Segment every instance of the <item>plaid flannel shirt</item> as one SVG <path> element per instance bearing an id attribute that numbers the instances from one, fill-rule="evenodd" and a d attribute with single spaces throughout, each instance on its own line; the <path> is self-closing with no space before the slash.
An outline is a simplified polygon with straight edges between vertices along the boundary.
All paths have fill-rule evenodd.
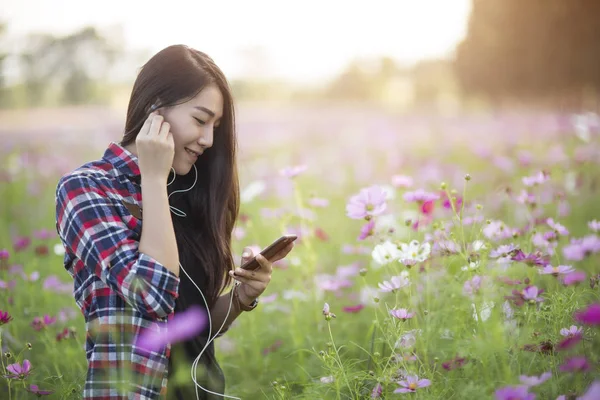
<path id="1" fill-rule="evenodd" d="M 111 142 L 101 159 L 87 163 L 60 178 L 56 191 L 56 228 L 65 248 L 64 266 L 74 280 L 74 297 L 86 320 L 86 352 L 88 366 L 83 399 L 156 399 L 165 397 L 171 347 L 167 346 L 162 352 L 146 352 L 135 345 L 135 340 L 144 330 L 166 330 L 166 321 L 173 316 L 180 279 L 156 260 L 138 250 L 142 224 L 122 202 L 142 205 L 140 171 L 136 157 L 117 143 Z"/>

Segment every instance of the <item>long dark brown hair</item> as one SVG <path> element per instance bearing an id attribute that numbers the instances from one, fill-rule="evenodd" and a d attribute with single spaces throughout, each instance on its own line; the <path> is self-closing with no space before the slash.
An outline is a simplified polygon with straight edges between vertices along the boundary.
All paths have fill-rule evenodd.
<path id="1" fill-rule="evenodd" d="M 224 75 L 211 58 L 204 53 L 184 45 L 172 45 L 158 52 L 143 65 L 135 81 L 128 107 L 124 135 L 121 145 L 126 146 L 134 141 L 150 111 L 151 106 L 156 103 L 159 108 L 173 106 L 190 100 L 209 84 L 214 84 L 219 88 L 224 100 L 222 118 L 214 133 L 213 146 L 205 151 L 196 163 L 198 179 L 193 189 L 187 192 L 174 194 L 170 199 L 170 204 L 186 213 L 186 217 L 172 216 L 181 265 L 202 290 L 211 309 L 219 295 L 232 281 L 227 272 L 232 267 L 231 236 L 239 211 L 239 185 L 236 158 L 237 144 L 233 101 L 229 85 Z M 169 187 L 169 192 L 189 188 L 193 183 L 195 173 L 193 169 L 185 176 L 178 176 Z M 169 182 L 174 178 L 170 174 Z"/>

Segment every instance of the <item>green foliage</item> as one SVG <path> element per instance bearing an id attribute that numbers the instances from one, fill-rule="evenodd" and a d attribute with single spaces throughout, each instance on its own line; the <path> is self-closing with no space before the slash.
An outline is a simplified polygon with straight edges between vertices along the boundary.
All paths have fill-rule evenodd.
<path id="1" fill-rule="evenodd" d="M 497 154 L 511 154 L 515 146 L 531 150 L 537 163 L 504 174 L 487 159 L 474 157 L 462 143 L 420 143 L 422 150 L 407 141 L 404 156 L 414 157 L 402 172 L 415 177 L 415 187 L 435 192 L 463 199 L 448 210 L 438 201 L 431 220 L 415 230 L 407 227 L 402 213 L 411 212 L 422 218 L 420 205 L 404 201 L 402 195 L 413 189 L 397 187 L 387 204 L 396 224 L 396 237 L 384 232 L 357 244 L 356 238 L 364 221 L 348 219 L 344 210 L 349 197 L 364 184 L 354 181 L 336 186 L 326 180 L 326 170 L 291 178 L 292 201 L 268 194 L 242 205 L 244 237 L 233 242 L 236 255 L 249 243 L 264 245 L 290 226 L 303 226 L 307 231 L 285 263 L 274 270 L 273 279 L 258 309 L 239 318 L 226 335 L 217 340 L 217 355 L 227 379 L 227 394 L 249 399 L 367 399 L 378 383 L 382 388 L 382 398 L 449 399 L 491 398 L 499 387 L 519 384 L 519 375 L 538 376 L 551 371 L 552 379 L 532 389 L 541 399 L 553 399 L 562 394 L 582 394 L 600 370 L 599 327 L 583 326 L 583 341 L 571 349 L 557 350 L 561 329 L 575 325 L 573 313 L 600 299 L 599 287 L 590 287 L 590 278 L 598 274 L 598 252 L 578 261 L 566 259 L 562 250 L 572 239 L 591 234 L 586 222 L 599 216 L 596 198 L 597 164 L 573 160 L 583 144 L 567 131 L 562 135 L 521 138 L 517 144 L 495 147 Z M 68 282 L 60 256 L 51 253 L 58 239 L 35 239 L 27 249 L 13 252 L 14 235 L 28 235 L 39 228 L 53 229 L 53 179 L 22 161 L 42 156 L 25 147 L 5 150 L 0 162 L 13 178 L 0 186 L 2 229 L 0 233 L 0 249 L 8 247 L 12 256 L 0 271 L 0 281 L 17 281 L 15 290 L 0 289 L 0 308 L 11 313 L 13 320 L 1 327 L 2 349 L 12 353 L 11 359 L 1 356 L 3 365 L 29 358 L 35 370 L 25 382 L 0 381 L 0 390 L 16 399 L 28 398 L 23 383 L 55 391 L 54 398 L 76 398 L 81 391 L 86 362 L 83 350 L 85 325 L 69 293 L 56 293 L 41 286 L 50 274 Z M 523 227 L 537 218 L 552 217 L 570 230 L 570 236 L 558 236 L 551 265 L 569 264 L 588 275 L 584 283 L 566 287 L 559 277 L 540 274 L 537 268 L 515 260 L 505 266 L 490 253 L 503 244 L 514 244 L 527 253 L 536 248 L 531 231 L 497 240 L 484 232 L 495 220 L 502 221 L 506 229 Z M 452 254 L 432 252 L 426 260 L 409 268 L 398 261 L 381 266 L 373 262 L 370 252 L 381 239 L 397 243 L 454 241 L 458 250 Z M 458 184 L 419 181 L 426 162 L 433 160 L 442 168 L 444 180 L 451 182 L 449 165 L 462 165 L 473 175 Z M 265 139 L 258 154 L 251 154 L 244 163 L 244 184 L 256 178 L 253 166 L 271 155 L 287 152 L 291 160 L 297 150 L 294 146 L 271 148 Z M 505 299 L 514 290 L 523 291 L 525 280 L 544 290 L 542 303 L 518 306 Z M 364 271 L 349 277 L 352 286 L 333 291 L 320 286 L 327 277 L 356 262 Z M 392 292 L 360 296 L 361 292 L 403 274 L 412 284 Z M 592 366 L 587 373 L 562 373 L 559 367 L 574 355 L 585 355 Z M 432 383 L 409 394 L 393 394 L 408 372 Z M 63 308 L 76 314 L 36 332 L 31 326 L 32 318 L 46 314 L 56 317 Z M 345 163 L 335 167 L 353 178 L 358 155 L 366 151 L 364 143 L 351 154 L 344 154 Z M 316 218 L 303 217 L 299 210 L 309 208 L 310 196 L 317 192 L 331 201 L 329 208 L 310 208 Z M 541 169 L 551 173 L 548 182 L 525 188 L 521 178 Z M 546 158 L 552 146 L 560 146 L 570 161 L 567 168 Z M 37 270 L 41 275 L 35 282 L 8 271 L 7 265 L 22 265 L 27 278 Z M 471 297 L 465 290 L 465 283 L 477 276 L 485 279 Z M 374 155 L 373 168 L 387 180 L 393 173 Z M 416 314 L 405 321 L 391 316 L 390 309 L 405 308 Z M 515 200 L 522 189 L 536 197 L 536 205 L 522 204 Z M 346 244 L 367 246 L 369 252 L 362 254 L 341 251 Z M 262 208 L 283 210 L 280 218 L 265 218 Z M 558 212 L 558 200 L 569 202 L 572 211 L 567 215 Z M 565 179 L 571 172 L 579 178 L 576 187 L 569 189 Z M 326 319 L 322 312 L 325 301 L 337 317 Z M 73 335 L 57 342 L 56 336 L 66 327 Z M 535 227 L 538 232 L 552 232 L 544 221 Z M 597 135 L 582 146 L 597 149 Z M 553 351 L 540 351 L 539 344 L 552 343 Z M 41 184 L 35 197 L 30 194 L 33 182 Z M 502 283 L 501 277 L 523 282 L 516 285 Z M 318 227 L 328 233 L 328 239 L 314 234 Z M 176 379 L 185 379 L 190 369 L 183 368 Z M 312 155 L 316 148 L 312 141 L 305 147 Z M 344 311 L 344 308 L 364 304 L 363 309 Z M 329 150 L 340 144 L 328 137 Z M 51 254 L 45 255 L 38 249 L 48 245 Z M 513 196 L 496 186 L 512 188 Z M 507 304 L 515 315 L 507 318 Z M 443 366 L 454 359 L 453 369 Z M 380 151 L 390 144 L 378 143 Z M 327 162 L 324 156 L 313 165 Z"/>

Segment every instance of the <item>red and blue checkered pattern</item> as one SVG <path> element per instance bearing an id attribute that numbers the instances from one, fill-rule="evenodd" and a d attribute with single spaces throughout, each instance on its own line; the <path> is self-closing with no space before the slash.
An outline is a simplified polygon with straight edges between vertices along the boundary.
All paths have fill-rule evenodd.
<path id="1" fill-rule="evenodd" d="M 160 352 L 148 352 L 134 345 L 136 338 L 147 329 L 166 329 L 166 321 L 173 316 L 180 280 L 156 260 L 138 250 L 141 233 L 142 222 L 130 213 L 123 201 L 142 207 L 139 165 L 136 156 L 115 142 L 111 142 L 100 160 L 91 161 L 60 178 L 56 191 L 56 228 L 65 248 L 64 266 L 74 280 L 74 297 L 86 320 L 86 350 L 88 366 L 83 399 L 155 399 L 163 397 L 166 393 L 170 345 Z"/>

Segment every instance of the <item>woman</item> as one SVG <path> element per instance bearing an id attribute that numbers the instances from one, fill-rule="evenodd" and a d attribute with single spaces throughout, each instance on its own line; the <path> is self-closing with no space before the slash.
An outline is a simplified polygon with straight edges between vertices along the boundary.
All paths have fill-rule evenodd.
<path id="1" fill-rule="evenodd" d="M 224 378 L 214 355 L 213 341 L 208 339 L 208 328 L 191 340 L 152 353 L 136 345 L 136 339 L 149 330 L 165 330 L 168 321 L 174 314 L 198 305 L 209 311 L 212 324 L 211 339 L 217 334 L 222 334 L 242 311 L 251 311 L 270 281 L 272 263 L 286 256 L 292 248 L 292 244 L 269 261 L 257 254 L 261 268 L 254 273 L 235 268 L 231 251 L 231 235 L 239 210 L 239 198 L 233 101 L 226 79 L 220 70 L 206 54 L 182 45 L 174 45 L 161 50 L 144 65 L 135 81 L 127 112 L 124 136 L 120 143 L 111 142 L 100 160 L 91 161 L 60 178 L 56 193 L 56 227 L 65 248 L 65 267 L 74 279 L 74 296 L 86 320 L 86 349 L 88 368 L 83 395 L 84 399 L 155 399 L 167 395 L 176 399 L 220 398 L 224 390 Z M 176 366 L 190 364 L 202 353 L 196 379 L 203 389 L 197 389 L 188 371 L 189 382 L 183 387 L 166 386 Z M 239 282 L 230 293 L 222 294 L 231 284 L 233 279 Z M 252 258 L 249 248 L 245 248 L 243 261 Z"/>

